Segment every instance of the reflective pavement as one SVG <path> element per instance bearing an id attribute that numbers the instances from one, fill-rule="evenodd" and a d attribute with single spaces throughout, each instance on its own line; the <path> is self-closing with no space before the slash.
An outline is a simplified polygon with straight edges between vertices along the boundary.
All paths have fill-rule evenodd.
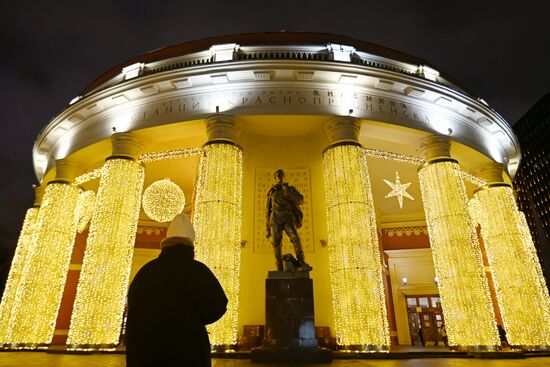
<path id="1" fill-rule="evenodd" d="M 310 367 L 325 366 L 360 367 L 484 367 L 550 367 L 550 357 L 537 357 L 522 359 L 490 359 L 458 358 L 427 358 L 400 360 L 335 360 L 331 365 L 306 365 Z M 36 352 L 0 352 L 0 367 L 7 367 L 97 367 L 125 367 L 125 354 L 96 354 L 82 355 Z M 244 359 L 213 359 L 212 367 L 226 367 L 277 366 L 281 367 L 287 365 L 263 365 L 251 364 L 250 360 Z"/>

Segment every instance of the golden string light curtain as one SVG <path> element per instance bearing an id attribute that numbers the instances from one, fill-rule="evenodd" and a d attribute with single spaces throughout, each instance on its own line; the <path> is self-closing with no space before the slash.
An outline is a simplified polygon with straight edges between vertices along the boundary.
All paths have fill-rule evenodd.
<path id="1" fill-rule="evenodd" d="M 523 217 L 523 213 L 519 212 L 514 198 L 512 188 L 506 185 L 497 185 L 483 188 L 477 192 L 472 200 L 474 211 L 473 216 L 478 219 L 485 248 L 508 341 L 510 345 L 521 346 L 528 349 L 538 346 L 550 346 L 550 300 L 545 282 L 532 239 Z"/>
<path id="2" fill-rule="evenodd" d="M 500 344 L 493 308 L 474 226 L 468 212 L 466 189 L 457 163 L 449 158 L 430 161 L 419 169 L 419 179 L 435 268 L 440 294 L 449 344 L 460 349 L 476 348 L 481 347 L 491 349 Z"/>
<path id="3" fill-rule="evenodd" d="M 376 221 L 366 157 L 362 147 L 356 144 L 344 144 L 329 148 L 324 154 L 323 159 L 327 208 L 329 261 L 333 298 L 336 336 L 340 345 L 361 350 L 388 350 L 390 344 L 388 324 L 387 320 L 379 244 L 377 234 Z"/>
<path id="4" fill-rule="evenodd" d="M 77 223 L 73 214 L 81 190 L 67 182 L 61 180 L 51 182 L 47 185 L 38 215 L 36 226 L 36 232 L 30 253 L 25 258 L 21 277 L 26 281 L 19 283 L 12 308 L 10 324 L 12 330 L 8 341 L 16 348 L 46 348 L 52 340 L 58 311 L 61 301 L 70 262 L 70 258 L 76 233 Z"/>
<path id="5" fill-rule="evenodd" d="M 199 172 L 196 187 L 193 221 L 196 233 L 195 246 L 196 258 L 207 265 L 213 272 L 220 282 L 228 298 L 227 312 L 220 320 L 208 327 L 210 334 L 210 340 L 213 346 L 227 347 L 236 344 L 238 328 L 239 289 L 240 263 L 240 238 L 242 214 L 242 194 L 243 154 L 240 148 L 227 142 L 212 142 L 204 147 L 204 154 L 201 158 L 199 165 Z"/>
<path id="6" fill-rule="evenodd" d="M 39 208 L 34 207 L 27 210 L 14 255 L 2 298 L 0 306 L 0 345 L 9 346 L 12 342 L 15 321 L 13 318 L 15 310 L 20 307 L 19 302 L 25 301 L 17 297 L 17 293 L 19 286 L 25 282 L 24 273 L 24 267 L 31 257 L 34 249 L 36 231 L 37 229 Z"/>
<path id="7" fill-rule="evenodd" d="M 91 221 L 71 322 L 67 343 L 70 349 L 84 350 L 89 349 L 113 349 L 119 342 L 121 326 L 128 286 L 139 213 L 144 177 L 144 170 L 142 165 L 134 159 L 114 156 L 108 159 L 104 164 L 97 194 L 96 207 Z"/>

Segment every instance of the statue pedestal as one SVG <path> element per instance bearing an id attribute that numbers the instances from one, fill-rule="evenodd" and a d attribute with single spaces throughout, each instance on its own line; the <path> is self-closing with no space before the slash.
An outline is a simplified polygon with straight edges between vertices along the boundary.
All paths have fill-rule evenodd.
<path id="1" fill-rule="evenodd" d="M 251 354 L 251 363 L 330 363 L 332 359 L 331 350 L 319 348 L 315 333 L 314 317 L 313 286 L 312 282 L 307 271 L 294 272 L 276 271 L 270 271 L 266 280 L 266 320 L 265 337 L 261 347 L 252 349 Z"/>

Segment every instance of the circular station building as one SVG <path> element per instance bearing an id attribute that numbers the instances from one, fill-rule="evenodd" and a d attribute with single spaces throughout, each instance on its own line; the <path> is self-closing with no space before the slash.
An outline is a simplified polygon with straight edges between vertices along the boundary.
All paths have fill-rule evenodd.
<path id="1" fill-rule="evenodd" d="M 38 183 L 35 206 L 28 210 L 0 308 L 0 343 L 6 348 L 45 348 L 53 344 L 66 344 L 69 349 L 109 350 L 123 344 L 126 297 L 129 283 L 142 265 L 157 257 L 170 220 L 182 210 L 190 216 L 196 229 L 195 257 L 209 266 L 221 282 L 229 299 L 227 314 L 208 329 L 215 350 L 245 350 L 258 346 L 269 333 L 265 328 L 265 280 L 268 272 L 276 268 L 273 247 L 266 235 L 266 201 L 277 169 L 285 170 L 285 181 L 303 194 L 302 225 L 298 232 L 313 281 L 315 331 L 320 345 L 334 349 L 362 351 L 389 351 L 392 345 L 447 345 L 458 350 L 494 350 L 500 347 L 498 327 L 505 328 L 509 344 L 530 350 L 550 345 L 550 304 L 548 292 L 523 214 L 516 208 L 511 181 L 520 161 L 520 147 L 508 123 L 485 102 L 464 90 L 453 78 L 423 60 L 373 44 L 338 35 L 284 32 L 222 36 L 184 43 L 146 53 L 114 67 L 97 78 L 39 133 L 32 153 Z M 283 253 L 295 253 L 287 235 L 283 236 Z"/>

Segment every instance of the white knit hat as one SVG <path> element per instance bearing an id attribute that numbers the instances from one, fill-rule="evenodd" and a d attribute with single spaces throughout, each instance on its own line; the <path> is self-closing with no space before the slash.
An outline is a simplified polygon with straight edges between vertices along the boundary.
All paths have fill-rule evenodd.
<path id="1" fill-rule="evenodd" d="M 161 241 L 160 246 L 168 246 L 177 244 L 181 244 L 190 246 L 194 246 L 193 243 L 195 239 L 195 232 L 192 224 L 186 214 L 178 214 L 171 222 L 168 228 L 166 238 Z"/>

